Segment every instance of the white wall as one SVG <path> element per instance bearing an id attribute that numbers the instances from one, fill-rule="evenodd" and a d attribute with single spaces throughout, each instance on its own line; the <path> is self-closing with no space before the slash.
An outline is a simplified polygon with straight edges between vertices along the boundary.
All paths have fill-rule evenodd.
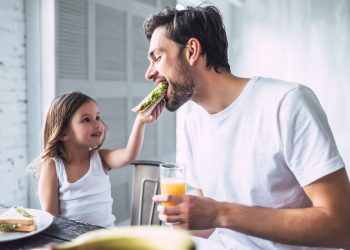
<path id="1" fill-rule="evenodd" d="M 23 0 L 2 0 L 0 3 L 0 103 L 0 183 L 0 203 L 20 205 L 27 205 L 27 179 L 24 175 L 24 170 L 27 163 L 27 110 L 26 105 L 27 101 L 26 92 L 26 70 L 25 59 L 26 55 L 25 32 L 25 24 Z"/>
<path id="2" fill-rule="evenodd" d="M 245 0 L 241 8 L 235 8 L 227 23 L 232 24 L 230 42 L 230 59 L 232 71 L 237 74 L 244 76 L 263 75 L 302 83 L 312 88 L 318 97 L 326 113 L 340 152 L 347 166 L 348 173 L 350 173 L 350 100 L 349 96 L 350 92 L 350 0 L 295 0 L 291 1 L 269 0 Z"/>

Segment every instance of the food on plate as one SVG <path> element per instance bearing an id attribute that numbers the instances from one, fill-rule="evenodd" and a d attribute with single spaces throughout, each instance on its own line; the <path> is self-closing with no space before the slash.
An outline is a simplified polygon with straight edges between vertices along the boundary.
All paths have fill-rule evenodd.
<path id="1" fill-rule="evenodd" d="M 153 110 L 157 105 L 159 103 L 163 100 L 168 87 L 168 83 L 164 80 L 162 83 L 151 91 L 148 96 L 145 97 L 137 106 L 132 109 L 133 112 L 137 112 L 144 115 L 145 117 L 150 116 Z"/>
<path id="2" fill-rule="evenodd" d="M 34 218 L 34 216 L 30 214 L 23 208 L 19 207 L 15 207 L 15 210 L 23 216 L 27 218 Z"/>
<path id="3" fill-rule="evenodd" d="M 16 207 L 12 207 L 5 212 L 0 215 L 0 231 L 13 232 L 30 232 L 36 230 L 36 226 L 35 221 L 33 216 L 27 212 L 24 208 Z"/>
<path id="4" fill-rule="evenodd" d="M 172 250 L 191 250 L 195 249 L 195 244 L 188 232 L 181 229 L 174 229 L 157 226 L 133 226 L 131 227 L 123 227 L 107 229 L 101 229 L 89 232 L 79 236 L 70 242 L 54 246 L 50 249 L 57 250 L 75 250 L 82 249 L 87 250 L 94 249 L 105 250 L 110 249 L 119 250 L 165 250 L 163 249 Z"/>

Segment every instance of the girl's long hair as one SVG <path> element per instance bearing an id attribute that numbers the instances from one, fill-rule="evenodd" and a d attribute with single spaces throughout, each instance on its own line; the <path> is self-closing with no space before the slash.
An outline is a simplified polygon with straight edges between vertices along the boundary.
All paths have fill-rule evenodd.
<path id="1" fill-rule="evenodd" d="M 84 104 L 91 101 L 96 102 L 94 99 L 80 92 L 71 92 L 57 97 L 54 99 L 46 115 L 46 117 L 43 132 L 43 150 L 42 154 L 27 167 L 27 172 L 31 173 L 34 177 L 38 177 L 41 169 L 44 164 L 48 162 L 51 158 L 55 157 L 59 157 L 65 162 L 70 162 L 70 157 L 69 152 L 67 152 L 61 139 L 63 136 L 75 112 Z M 96 147 L 91 150 L 96 150 L 101 147 L 104 141 L 106 134 L 105 134 L 102 143 Z"/>

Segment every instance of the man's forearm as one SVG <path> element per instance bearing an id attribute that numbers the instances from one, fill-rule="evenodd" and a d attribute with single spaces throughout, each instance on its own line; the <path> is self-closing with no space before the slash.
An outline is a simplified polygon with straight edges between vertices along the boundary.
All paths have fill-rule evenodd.
<path id="1" fill-rule="evenodd" d="M 324 209 L 315 207 L 309 208 L 287 209 L 274 209 L 258 207 L 251 207 L 226 203 L 220 203 L 218 211 L 219 211 L 216 223 L 218 227 L 230 229 L 258 237 L 286 244 L 312 246 L 347 247 L 350 245 L 349 238 L 349 226 L 344 225 L 347 223 L 340 223 L 333 218 L 331 214 Z"/>

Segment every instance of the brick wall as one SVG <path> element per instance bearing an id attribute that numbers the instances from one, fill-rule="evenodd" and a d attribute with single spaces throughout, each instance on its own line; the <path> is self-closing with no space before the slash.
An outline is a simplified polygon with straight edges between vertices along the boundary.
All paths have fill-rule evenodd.
<path id="1" fill-rule="evenodd" d="M 25 60 L 26 56 L 25 33 L 25 25 L 24 4 L 23 0 L 1 0 L 0 3 L 0 97 L 0 195 L 0 203 L 21 205 L 25 206 L 27 203 L 27 178 L 24 174 L 25 167 L 27 163 L 27 116 L 26 105 L 27 101 L 26 92 L 26 69 Z"/>

